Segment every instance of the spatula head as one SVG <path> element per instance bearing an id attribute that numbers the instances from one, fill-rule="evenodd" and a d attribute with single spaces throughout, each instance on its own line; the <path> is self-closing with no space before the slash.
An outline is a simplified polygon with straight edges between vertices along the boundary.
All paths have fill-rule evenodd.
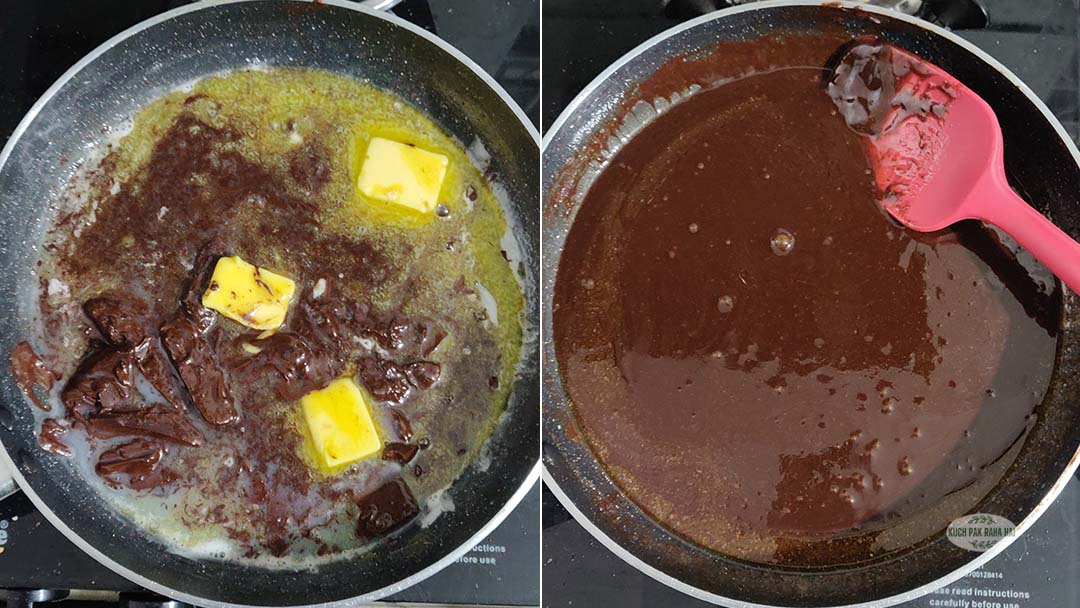
<path id="1" fill-rule="evenodd" d="M 854 41 L 838 57 L 826 89 L 849 127 L 864 137 L 868 156 L 885 210 L 904 225 L 919 231 L 939 230 L 962 219 L 973 217 L 970 194 L 992 169 L 1002 163 L 1000 126 L 990 106 L 956 79 L 937 66 L 899 48 L 873 40 Z"/>

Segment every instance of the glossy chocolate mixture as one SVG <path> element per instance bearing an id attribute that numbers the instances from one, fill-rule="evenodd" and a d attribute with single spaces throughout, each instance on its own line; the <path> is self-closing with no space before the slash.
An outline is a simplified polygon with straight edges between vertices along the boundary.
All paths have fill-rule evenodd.
<path id="1" fill-rule="evenodd" d="M 726 45 L 718 52 L 728 64 L 768 59 L 774 69 L 709 87 L 660 115 L 620 149 L 583 198 L 562 253 L 554 298 L 553 326 L 558 363 L 579 424 L 594 451 L 620 487 L 655 519 L 691 541 L 749 560 L 796 564 L 829 562 L 803 551 L 816 543 L 880 532 L 937 506 L 945 497 L 993 473 L 987 470 L 1020 440 L 1047 386 L 1055 353 L 1060 294 L 1044 274 L 1034 278 L 993 234 L 974 224 L 931 235 L 914 234 L 893 224 L 876 205 L 879 198 L 858 133 L 850 131 L 823 89 L 824 62 L 843 40 L 774 40 Z M 843 559 L 858 559 L 881 549 L 871 540 Z"/>

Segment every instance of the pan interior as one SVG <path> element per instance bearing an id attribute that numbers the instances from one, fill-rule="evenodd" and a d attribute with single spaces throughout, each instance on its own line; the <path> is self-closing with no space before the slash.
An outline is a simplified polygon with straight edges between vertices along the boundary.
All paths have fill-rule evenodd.
<path id="1" fill-rule="evenodd" d="M 31 262 L 73 166 L 102 142 L 102 126 L 121 122 L 150 101 L 211 74 L 262 66 L 313 68 L 364 80 L 400 95 L 463 144 L 482 141 L 510 197 L 509 217 L 523 252 L 522 270 L 526 285 L 526 324 L 537 324 L 535 265 L 538 258 L 538 218 L 531 202 L 539 179 L 536 140 L 503 98 L 480 76 L 443 47 L 383 17 L 337 6 L 273 1 L 210 5 L 179 11 L 114 42 L 86 63 L 47 99 L 9 147 L 9 155 L 0 173 L 0 213 L 12 229 L 3 235 L 6 291 L 23 295 L 23 301 L 8 301 L 3 323 L 3 347 L 10 350 L 31 325 L 33 308 L 27 297 L 37 284 Z M 75 542 L 124 575 L 170 596 L 195 599 L 201 604 L 304 605 L 393 592 L 401 581 L 424 571 L 458 549 L 497 516 L 535 468 L 537 415 L 535 381 L 536 353 L 525 350 L 507 410 L 486 447 L 491 461 L 469 468 L 447 493 L 455 506 L 426 527 L 414 526 L 363 555 L 304 570 L 272 571 L 249 565 L 184 557 L 173 553 L 102 503 L 70 468 L 37 447 L 32 411 L 7 372 L 3 375 L 4 407 L 0 412 L 0 438 L 39 507 L 76 535 Z"/>
<path id="2" fill-rule="evenodd" d="M 554 274 L 561 272 L 567 239 L 574 239 L 571 223 L 583 217 L 580 205 L 589 188 L 599 183 L 594 168 L 613 158 L 604 148 L 635 129 L 634 120 L 624 121 L 629 108 L 634 119 L 647 114 L 640 102 L 650 102 L 700 83 L 688 80 L 654 78 L 670 62 L 684 62 L 677 70 L 692 72 L 685 64 L 716 51 L 715 63 L 724 63 L 723 44 L 778 34 L 815 35 L 840 31 L 846 39 L 872 33 L 915 52 L 955 74 L 984 98 L 1000 100 L 994 107 L 1005 129 L 1007 171 L 1030 201 L 1075 234 L 1075 219 L 1063 204 L 1077 180 L 1076 161 L 1070 148 L 1025 92 L 1012 84 L 1003 73 L 948 39 L 910 23 L 858 11 L 804 6 L 777 7 L 734 13 L 695 24 L 653 44 L 593 88 L 576 108 L 565 116 L 545 147 L 545 166 L 565 168 L 545 175 L 547 204 L 544 234 L 546 246 L 561 253 L 545 259 L 545 288 L 556 290 L 555 300 L 545 299 L 545 311 L 552 311 L 559 294 Z M 790 605 L 795 597 L 807 605 L 837 605 L 895 596 L 929 583 L 971 562 L 978 556 L 957 550 L 938 534 L 921 543 L 859 560 L 821 561 L 814 569 L 757 566 L 735 560 L 671 533 L 626 497 L 626 493 L 597 462 L 568 401 L 563 378 L 549 367 L 545 372 L 545 458 L 549 472 L 587 517 L 615 542 L 684 590 L 763 604 Z M 1076 433 L 1052 427 L 1047 419 L 1076 419 L 1069 404 L 1073 391 L 1059 380 L 1071 365 L 1062 354 L 1072 350 L 1075 338 L 1066 320 L 1058 343 L 1056 364 L 1046 396 L 1036 410 L 1036 420 L 1012 465 L 983 500 L 969 497 L 962 510 L 981 510 L 1021 521 L 1036 508 L 1040 495 L 1052 486 L 1077 450 Z M 1048 181 L 1041 170 L 1051 155 L 1063 170 Z M 1065 296 L 1063 319 L 1068 319 L 1073 305 L 1071 293 Z M 550 339 L 544 344 L 549 357 L 562 356 Z M 589 155 L 581 154 L 579 142 L 594 142 Z M 1040 148 L 1029 148 L 1033 131 L 1041 142 Z M 1027 493 L 1017 492 L 1017 482 L 1030 484 Z M 614 124 L 625 128 L 609 138 Z M 573 142 L 578 145 L 577 153 L 569 153 Z M 939 531 L 941 521 L 930 524 Z M 1027 154 L 1039 154 L 1035 162 Z"/>
<path id="3" fill-rule="evenodd" d="M 48 414 L 55 438 L 66 446 L 105 499 L 186 554 L 212 553 L 271 566 L 298 567 L 341 558 L 380 536 L 349 503 L 375 501 L 397 525 L 447 509 L 442 492 L 478 454 L 504 409 L 521 349 L 521 288 L 499 247 L 508 234 L 498 200 L 465 149 L 394 95 L 324 71 L 276 69 L 223 74 L 168 95 L 139 111 L 129 132 L 69 187 L 70 213 L 61 213 L 37 268 L 42 284 L 40 333 L 34 339 L 62 379 L 52 403 L 67 403 L 64 413 Z M 275 338 L 221 317 L 209 331 L 217 361 L 200 359 L 183 378 L 197 408 L 189 409 L 156 349 L 134 364 L 153 389 L 137 381 L 133 402 L 112 404 L 87 382 L 87 367 L 128 355 L 87 335 L 87 315 L 117 329 L 103 331 L 107 337 L 131 323 L 161 329 L 164 344 L 175 338 L 177 302 L 204 300 L 203 290 L 237 290 L 206 277 L 217 255 L 234 256 L 294 280 L 295 294 Z M 364 147 L 381 134 L 448 158 L 439 200 L 448 213 L 402 213 L 353 194 Z M 308 439 L 309 426 L 295 401 L 343 376 L 367 386 L 377 433 L 391 445 L 382 455 L 329 471 Z M 140 425 L 136 414 L 103 414 L 92 401 L 115 410 L 135 406 L 173 441 L 146 436 L 110 440 L 117 420 Z M 99 464 L 122 445 L 161 454 L 148 472 L 129 474 L 135 464 Z M 213 371 L 221 368 L 231 401 L 210 406 L 202 388 Z M 144 337 L 120 337 L 120 342 L 141 343 Z M 414 377 L 402 383 L 395 367 Z M 226 410 L 237 420 L 219 423 Z"/>

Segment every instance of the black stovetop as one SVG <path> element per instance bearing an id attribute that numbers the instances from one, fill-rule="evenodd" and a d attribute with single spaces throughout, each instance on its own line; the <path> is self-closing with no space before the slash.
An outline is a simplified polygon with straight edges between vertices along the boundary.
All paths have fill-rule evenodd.
<path id="1" fill-rule="evenodd" d="M 579 91 L 612 62 L 650 37 L 700 12 L 702 7 L 724 4 L 715 0 L 625 0 L 616 4 L 599 0 L 544 0 L 542 11 L 544 28 L 543 129 L 547 129 Z M 1034 527 L 980 570 L 950 586 L 907 604 L 911 608 L 1080 608 L 1080 480 L 1074 479 Z M 1004 63 L 1031 87 L 1048 105 L 1076 141 L 1080 131 L 1080 7 L 1072 0 L 980 0 L 989 18 L 989 26 L 974 28 L 970 13 L 955 31 Z M 598 606 L 688 608 L 709 605 L 677 592 L 635 570 L 592 538 L 545 487 L 543 498 L 543 604 L 551 608 Z M 936 20 L 947 23 L 962 11 L 945 11 L 954 0 L 924 0 L 923 4 L 937 10 Z"/>
<path id="2" fill-rule="evenodd" d="M 167 10 L 186 4 L 191 0 L 0 0 L 0 129 L 1 146 L 32 104 L 65 70 L 106 39 L 136 23 Z M 493 3 L 483 0 L 404 0 L 393 12 L 439 35 L 473 59 L 500 82 L 535 123 L 539 125 L 539 0 L 516 0 Z M 63 592 L 74 590 L 70 598 L 82 598 L 80 605 L 116 605 L 118 592 L 123 604 L 133 606 L 146 600 L 138 587 L 103 568 L 71 544 L 38 513 L 24 496 L 16 495 L 0 502 L 0 606 L 7 596 L 9 608 L 13 608 L 35 591 L 38 599 L 63 596 Z M 534 605 L 540 604 L 539 541 L 536 524 L 539 519 L 540 489 L 536 487 L 510 517 L 474 550 L 435 576 L 389 599 L 409 604 Z M 45 590 L 61 590 L 58 596 Z"/>

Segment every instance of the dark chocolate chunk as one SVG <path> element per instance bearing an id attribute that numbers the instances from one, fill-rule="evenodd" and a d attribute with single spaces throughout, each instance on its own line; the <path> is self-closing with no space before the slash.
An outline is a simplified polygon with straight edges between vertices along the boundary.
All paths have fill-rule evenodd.
<path id="1" fill-rule="evenodd" d="M 83 308 L 85 314 L 108 342 L 115 345 L 124 343 L 132 345 L 140 343 L 147 337 L 148 333 L 144 320 L 146 312 L 145 305 L 136 300 L 113 295 L 107 295 L 91 299 L 84 303 Z"/>
<path id="2" fill-rule="evenodd" d="M 204 307 L 186 305 L 161 328 L 161 338 L 164 346 L 188 390 L 196 407 L 207 421 L 215 425 L 223 425 L 235 421 L 238 417 L 224 373 L 217 360 L 206 335 L 213 318 Z"/>
<path id="3" fill-rule="evenodd" d="M 137 439 L 107 450 L 101 454 L 95 467 L 96 473 L 112 486 L 127 485 L 135 489 L 144 489 L 154 487 L 171 481 L 173 476 L 159 470 L 159 465 L 164 455 L 164 446 L 156 440 L 144 439 Z"/>
<path id="4" fill-rule="evenodd" d="M 400 441 L 407 443 L 411 441 L 413 437 L 413 432 L 411 423 L 402 411 L 397 408 L 392 408 L 391 411 L 394 428 Z"/>
<path id="5" fill-rule="evenodd" d="M 70 414 L 84 417 L 99 410 L 122 410 L 134 407 L 132 397 L 134 353 L 130 347 L 103 345 L 96 348 L 92 345 L 90 353 L 82 361 L 61 393 L 61 398 Z"/>
<path id="6" fill-rule="evenodd" d="M 242 336 L 237 340 L 246 341 L 261 350 L 244 360 L 234 362 L 237 372 L 251 378 L 270 373 L 275 373 L 279 380 L 275 386 L 275 391 L 280 398 L 294 400 L 309 392 L 326 386 L 339 374 L 341 366 L 340 360 L 331 353 L 294 333 L 281 332 L 260 340 L 250 340 Z"/>
<path id="7" fill-rule="evenodd" d="M 47 368 L 26 340 L 17 344 L 10 355 L 10 368 L 16 383 L 25 395 L 38 407 L 44 411 L 50 411 L 49 403 L 40 400 L 34 391 L 34 387 L 38 387 L 42 392 L 47 394 L 59 376 Z"/>
<path id="8" fill-rule="evenodd" d="M 370 539 L 387 533 L 409 521 L 419 513 L 419 506 L 408 487 L 402 479 L 398 478 L 383 485 L 369 494 L 355 500 L 359 510 L 357 529 L 357 536 L 363 539 Z"/>
<path id="9" fill-rule="evenodd" d="M 45 419 L 42 425 L 38 440 L 40 446 L 47 451 L 66 456 L 71 456 L 71 450 L 61 438 L 66 433 L 68 429 L 55 419 Z"/>
<path id="10" fill-rule="evenodd" d="M 412 388 L 405 371 L 395 363 L 378 357 L 363 357 L 358 362 L 358 372 L 361 382 L 372 396 L 377 400 L 401 404 L 409 397 Z"/>
<path id="11" fill-rule="evenodd" d="M 156 437 L 194 447 L 202 445 L 202 436 L 187 417 L 185 412 L 160 404 L 153 405 L 133 411 L 93 415 L 86 420 L 89 432 L 96 437 L 105 438 L 120 436 L 143 436 Z"/>
<path id="12" fill-rule="evenodd" d="M 382 459 L 388 461 L 396 462 L 402 464 L 407 464 L 415 457 L 419 449 L 416 444 L 396 442 L 390 442 L 385 445 L 382 454 Z"/>
<path id="13" fill-rule="evenodd" d="M 174 368 L 170 363 L 159 339 L 150 337 L 136 347 L 136 351 L 139 355 L 136 361 L 137 367 L 142 374 L 170 405 L 178 409 L 183 409 L 186 405 L 179 379 Z"/>
<path id="14" fill-rule="evenodd" d="M 146 378 L 173 407 L 181 408 L 186 405 L 175 374 L 164 353 L 154 336 L 146 316 L 146 307 L 142 302 L 125 296 L 110 294 L 88 300 L 83 307 L 85 314 L 108 342 L 115 345 L 126 344 L 132 346 L 137 367 Z"/>
<path id="15" fill-rule="evenodd" d="M 421 361 L 412 363 L 406 366 L 405 370 L 410 383 L 416 387 L 425 390 L 431 388 L 438 380 L 440 376 L 441 368 L 439 364 L 428 361 Z"/>

